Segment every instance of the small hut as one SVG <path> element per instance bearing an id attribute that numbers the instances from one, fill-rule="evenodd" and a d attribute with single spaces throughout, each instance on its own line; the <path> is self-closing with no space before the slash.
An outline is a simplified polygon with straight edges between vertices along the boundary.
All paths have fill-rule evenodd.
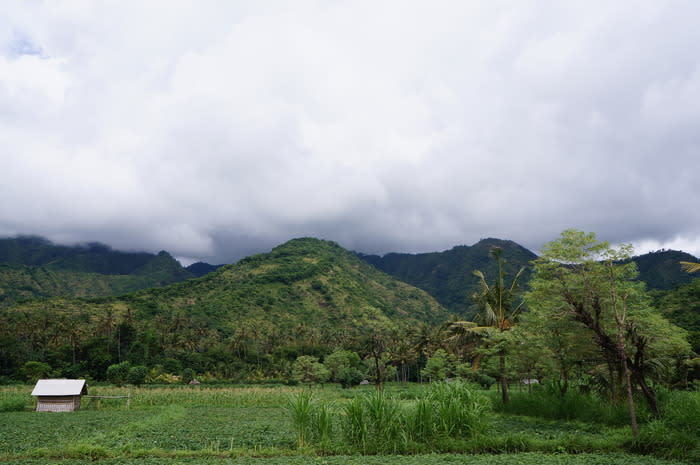
<path id="1" fill-rule="evenodd" d="M 38 380 L 31 394 L 37 397 L 37 404 L 36 411 L 53 412 L 67 412 L 77 410 L 80 406 L 82 395 L 87 395 L 87 385 L 85 380 L 59 379 Z"/>

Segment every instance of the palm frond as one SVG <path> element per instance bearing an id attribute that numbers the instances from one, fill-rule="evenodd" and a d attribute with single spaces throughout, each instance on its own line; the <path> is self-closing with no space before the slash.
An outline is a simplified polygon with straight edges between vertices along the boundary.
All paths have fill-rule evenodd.
<path id="1" fill-rule="evenodd" d="M 693 273 L 700 270 L 700 263 L 689 262 L 685 261 L 681 261 L 680 263 L 683 270 L 689 273 Z"/>

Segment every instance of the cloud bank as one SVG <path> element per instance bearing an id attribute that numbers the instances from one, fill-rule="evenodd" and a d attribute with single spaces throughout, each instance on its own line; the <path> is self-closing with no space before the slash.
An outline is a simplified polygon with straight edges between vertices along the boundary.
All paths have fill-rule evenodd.
<path id="1" fill-rule="evenodd" d="M 700 189 L 700 71 L 698 54 L 700 5 L 693 1 L 588 2 L 312 2 L 129 2 L 17 2 L 8 3 L 0 24 L 0 196 L 0 235 L 39 234 L 60 242 L 101 241 L 121 249 L 167 250 L 178 256 L 225 263 L 299 236 L 324 237 L 365 253 L 437 251 L 488 237 L 510 238 L 534 250 L 570 227 L 596 232 L 604 240 L 635 243 L 639 250 L 676 247 L 700 256 L 700 216 L 697 211 Z"/>

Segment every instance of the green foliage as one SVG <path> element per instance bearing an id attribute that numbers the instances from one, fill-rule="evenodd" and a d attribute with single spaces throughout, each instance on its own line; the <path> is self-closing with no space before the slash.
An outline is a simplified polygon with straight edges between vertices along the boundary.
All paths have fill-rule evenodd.
<path id="1" fill-rule="evenodd" d="M 639 274 L 639 279 L 647 284 L 648 289 L 656 289 L 669 290 L 689 282 L 693 278 L 685 272 L 679 264 L 683 261 L 696 261 L 695 257 L 685 252 L 670 250 L 660 250 L 631 258 L 636 263 Z"/>
<path id="2" fill-rule="evenodd" d="M 661 405 L 662 417 L 650 422 L 642 427 L 638 436 L 625 442 L 625 447 L 631 452 L 645 454 L 653 454 L 661 457 L 688 460 L 693 463 L 700 461 L 700 392 L 677 391 L 667 393 L 661 397 Z"/>
<path id="3" fill-rule="evenodd" d="M 27 361 L 22 367 L 20 371 L 22 375 L 28 382 L 33 383 L 40 379 L 49 377 L 52 372 L 52 367 L 48 363 L 35 361 Z"/>
<path id="4" fill-rule="evenodd" d="M 437 349 L 428 359 L 425 366 L 421 371 L 421 375 L 431 381 L 444 381 L 449 376 L 453 375 L 455 371 L 456 358 L 453 354 L 449 354 L 443 349 Z"/>
<path id="5" fill-rule="evenodd" d="M 90 244 L 72 247 L 55 245 L 44 239 L 33 237 L 20 237 L 12 239 L 0 239 L 0 280 L 3 284 L 0 294 L 0 307 L 11 305 L 23 300 L 61 296 L 92 297 L 122 294 L 181 281 L 194 277 L 166 252 L 155 255 L 147 253 L 128 253 L 115 251 L 101 244 Z"/>
<path id="6" fill-rule="evenodd" d="M 134 366 L 129 369 L 128 376 L 128 383 L 136 386 L 140 386 L 145 383 L 147 377 L 149 372 L 147 367 L 143 366 Z"/>
<path id="7" fill-rule="evenodd" d="M 666 292 L 658 292 L 654 294 L 655 300 L 655 304 L 671 322 L 685 329 L 689 332 L 689 340 L 695 353 L 700 353 L 700 278 L 695 278 L 688 284 Z"/>
<path id="8" fill-rule="evenodd" d="M 290 398 L 288 408 L 296 434 L 296 443 L 298 448 L 303 448 L 307 446 L 308 442 L 311 438 L 312 422 L 312 418 L 314 407 L 311 391 L 304 391 Z"/>
<path id="9" fill-rule="evenodd" d="M 470 437 L 485 433 L 489 426 L 487 415 L 491 407 L 489 402 L 480 391 L 466 383 L 455 381 L 448 383 L 433 383 L 428 393 L 427 398 L 434 413 L 434 428 L 437 434 L 456 438 Z"/>
<path id="10" fill-rule="evenodd" d="M 21 365 L 30 360 L 44 361 L 63 372 L 69 369 L 102 380 L 108 366 L 124 360 L 142 366 L 174 365 L 163 373 L 179 373 L 178 364 L 214 378 L 258 380 L 288 378 L 291 362 L 301 355 L 324 356 L 338 347 L 359 352 L 364 348 L 362 339 L 365 328 L 382 326 L 394 331 L 402 327 L 438 322 L 447 317 L 447 311 L 425 293 L 383 274 L 332 242 L 300 238 L 276 248 L 272 252 L 249 257 L 234 265 L 227 265 L 201 278 L 121 296 L 89 299 L 55 299 L 27 302 L 8 308 L 0 308 L 0 375 L 17 377 Z M 358 375 L 356 370 L 345 370 L 344 378 L 349 382 Z"/>
<path id="11" fill-rule="evenodd" d="M 193 369 L 189 368 L 185 368 L 182 372 L 181 379 L 181 383 L 186 384 L 188 384 L 195 379 L 195 373 Z"/>
<path id="12" fill-rule="evenodd" d="M 457 366 L 456 371 L 458 376 L 466 381 L 480 386 L 484 389 L 487 390 L 496 383 L 496 379 L 486 374 L 481 370 L 474 370 L 471 364 L 465 363 Z"/>
<path id="13" fill-rule="evenodd" d="M 506 280 L 511 281 L 521 267 L 527 267 L 522 279 L 526 280 L 530 277 L 529 263 L 536 258 L 535 254 L 513 242 L 490 238 L 482 240 L 472 246 L 458 246 L 444 252 L 417 254 L 408 254 L 390 253 L 382 257 L 370 255 L 359 256 L 379 269 L 395 277 L 426 291 L 448 309 L 471 319 L 478 311 L 471 298 L 473 292 L 478 286 L 479 279 L 471 272 L 476 269 L 482 270 L 488 283 L 492 281 L 498 276 L 498 271 L 493 261 L 489 259 L 490 250 L 495 247 L 502 249 L 506 264 L 504 268 Z"/>
<path id="14" fill-rule="evenodd" d="M 680 439 L 694 441 L 688 430 L 676 429 L 673 424 L 685 424 L 688 418 L 678 418 L 664 423 L 665 445 L 661 436 L 648 437 L 663 447 L 648 453 L 679 457 L 677 462 L 642 456 L 621 454 L 623 447 L 632 450 L 630 436 L 624 430 L 597 423 L 554 421 L 531 417 L 490 413 L 481 389 L 472 390 L 482 401 L 476 403 L 487 409 L 473 411 L 483 424 L 464 428 L 459 421 L 441 422 L 437 411 L 448 411 L 447 419 L 459 420 L 462 407 L 450 407 L 453 399 L 465 397 L 440 386 L 389 384 L 383 392 L 384 399 L 365 404 L 365 398 L 375 396 L 374 388 L 346 390 L 330 387 L 311 391 L 280 387 L 240 387 L 191 389 L 178 385 L 168 388 L 145 387 L 132 392 L 131 407 L 126 409 L 123 401 L 110 403 L 103 400 L 99 409 L 90 399 L 84 399 L 81 410 L 70 414 L 46 415 L 28 411 L 30 399 L 28 386 L 0 387 L 0 405 L 8 399 L 28 399 L 24 411 L 3 412 L 0 424 L 0 460 L 9 463 L 55 463 L 160 464 L 182 461 L 195 464 L 244 463 L 328 463 L 423 464 L 439 462 L 461 464 L 511 464 L 677 465 L 697 463 L 696 450 L 682 445 Z M 359 400 L 361 425 L 367 431 L 364 450 L 369 453 L 398 452 L 417 455 L 356 455 L 361 449 L 345 441 L 345 407 Z M 294 423 L 289 409 L 299 392 L 309 394 L 308 431 L 303 449 L 298 447 Z M 128 389 L 98 386 L 90 388 L 94 395 L 125 395 Z M 662 396 L 663 411 L 669 411 L 667 403 L 688 404 L 691 399 Z M 370 437 L 371 422 L 384 426 L 383 440 Z M 391 431 L 390 418 L 398 418 L 398 436 Z M 470 433 L 448 437 L 444 433 L 461 429 Z M 449 389 L 461 390 L 465 385 L 453 387 L 451 382 Z M 676 452 L 662 448 L 674 444 Z M 445 455 L 439 451 L 451 451 L 459 455 Z M 461 403 L 469 410 L 469 402 L 463 399 Z"/>
<path id="15" fill-rule="evenodd" d="M 592 392 L 586 392 L 576 389 L 571 389 L 562 394 L 557 385 L 553 384 L 542 385 L 536 385 L 531 392 L 513 392 L 509 404 L 494 403 L 496 411 L 510 414 L 534 416 L 548 419 L 559 420 L 572 420 L 588 422 L 595 422 L 613 426 L 622 426 L 628 421 L 629 413 L 624 405 L 611 405 L 608 399 L 602 397 Z"/>
<path id="16" fill-rule="evenodd" d="M 108 367 L 106 373 L 106 379 L 111 383 L 117 386 L 123 386 L 128 382 L 131 369 L 132 368 L 130 362 L 127 361 L 116 364 L 113 364 Z"/>
<path id="17" fill-rule="evenodd" d="M 341 382 L 341 378 L 343 378 L 349 370 L 354 369 L 358 371 L 361 366 L 361 360 L 358 354 L 353 351 L 341 349 L 337 349 L 325 357 L 323 363 L 326 368 L 330 371 L 330 380 L 336 382 Z"/>
<path id="18" fill-rule="evenodd" d="M 0 412 L 19 412 L 23 411 L 27 409 L 27 403 L 26 399 L 22 398 L 11 398 L 7 399 L 0 400 Z"/>
<path id="19" fill-rule="evenodd" d="M 292 399 L 288 408 L 293 419 L 299 447 L 308 447 L 312 438 L 317 446 L 324 441 L 326 447 L 341 447 L 365 454 L 370 453 L 401 453 L 413 450 L 435 450 L 441 438 L 465 439 L 474 437 L 487 431 L 489 423 L 487 415 L 490 405 L 489 400 L 464 382 L 433 383 L 428 390 L 415 400 L 403 401 L 383 390 L 377 390 L 354 397 L 347 401 L 341 410 L 335 409 L 332 404 L 313 401 L 310 393 L 305 392 Z M 337 429 L 341 434 L 331 435 Z"/>
<path id="20" fill-rule="evenodd" d="M 326 382 L 329 378 L 331 373 L 324 365 L 320 363 L 317 357 L 309 356 L 300 356 L 295 361 L 292 367 L 292 379 L 305 384 L 322 383 Z"/>
<path id="21" fill-rule="evenodd" d="M 601 357 L 595 363 L 606 366 L 609 395 L 612 402 L 618 402 L 625 396 L 630 407 L 630 420 L 632 431 L 636 432 L 636 424 L 632 383 L 636 384 L 643 393 L 649 409 L 656 414 L 657 406 L 655 396 L 647 382 L 650 373 L 660 367 L 677 365 L 690 352 L 684 332 L 666 321 L 651 305 L 642 285 L 634 280 L 637 275 L 635 264 L 629 261 L 631 246 L 611 247 L 606 241 L 598 241 L 593 233 L 565 230 L 560 238 L 543 246 L 542 255 L 535 263 L 535 272 L 528 298 L 533 314 L 540 314 L 540 320 L 560 321 L 565 324 L 576 325 L 589 336 L 588 342 L 599 351 Z M 571 333 L 562 338 L 559 328 L 549 325 L 555 337 L 548 341 L 551 352 L 563 359 L 573 346 Z"/>
<path id="22" fill-rule="evenodd" d="M 365 379 L 366 375 L 366 371 L 359 368 L 351 367 L 344 367 L 338 372 L 337 376 L 337 380 L 343 388 L 349 388 L 353 386 L 356 386 Z"/>

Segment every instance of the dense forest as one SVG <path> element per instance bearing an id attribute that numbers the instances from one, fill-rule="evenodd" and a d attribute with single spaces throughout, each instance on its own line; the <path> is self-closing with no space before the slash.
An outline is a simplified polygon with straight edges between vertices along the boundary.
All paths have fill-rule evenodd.
<path id="1" fill-rule="evenodd" d="M 171 382 L 184 379 L 284 382 L 321 382 L 329 380 L 350 384 L 366 378 L 379 384 L 385 380 L 434 380 L 460 376 L 486 385 L 499 383 L 503 392 L 514 379 L 551 380 L 564 392 L 569 385 L 584 383 L 592 389 L 608 389 L 612 397 L 622 398 L 626 374 L 642 393 L 657 385 L 684 387 L 698 378 L 700 280 L 687 273 L 689 283 L 673 288 L 647 291 L 638 270 L 643 265 L 626 249 L 620 251 L 581 233 L 566 232 L 538 257 L 513 242 L 493 239 L 435 254 L 366 256 L 347 251 L 335 243 L 311 238 L 295 239 L 272 250 L 224 266 L 198 265 L 202 278 L 195 278 L 166 253 L 124 257 L 103 246 L 82 247 L 78 258 L 33 237 L 24 252 L 17 241 L 2 243 L 0 273 L 5 306 L 0 311 L 0 375 L 4 381 L 33 379 L 39 376 L 85 377 L 101 380 L 137 367 L 143 382 Z M 647 275 L 670 277 L 667 251 L 648 254 L 642 262 Z M 159 274 L 181 282 L 131 292 L 129 280 Z M 117 269 L 131 274 L 102 274 L 98 271 Z M 655 272 L 651 271 L 655 262 L 664 264 Z M 580 295 L 583 285 L 592 287 Z"/>
<path id="2" fill-rule="evenodd" d="M 323 356 L 340 347 L 355 350 L 365 355 L 369 339 L 385 347 L 377 357 L 383 357 L 386 349 L 400 347 L 405 331 L 430 327 L 448 319 L 448 312 L 426 293 L 378 271 L 335 243 L 313 239 L 296 239 L 276 248 L 269 253 L 252 256 L 197 279 L 117 297 L 82 299 L 60 298 L 28 301 L 3 309 L 0 315 L 4 323 L 0 330 L 3 376 L 17 376 L 28 361 L 46 363 L 54 373 L 66 376 L 88 375 L 97 379 L 103 379 L 110 365 L 125 361 L 154 368 L 158 371 L 177 374 L 185 368 L 216 378 L 285 378 L 296 358 L 303 355 Z M 383 370 L 385 360 L 377 360 Z"/>

